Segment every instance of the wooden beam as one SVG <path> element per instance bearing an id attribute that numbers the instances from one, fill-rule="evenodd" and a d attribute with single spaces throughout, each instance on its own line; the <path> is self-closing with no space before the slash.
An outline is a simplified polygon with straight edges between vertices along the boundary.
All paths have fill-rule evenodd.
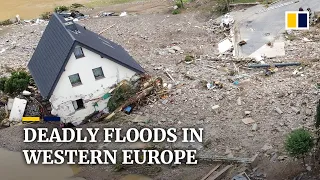
<path id="1" fill-rule="evenodd" d="M 215 171 L 221 166 L 221 163 L 220 163 L 212 169 L 209 173 L 204 176 L 201 180 L 205 180 Z"/>
<path id="2" fill-rule="evenodd" d="M 229 165 L 227 166 L 220 171 L 218 173 L 211 177 L 208 177 L 207 180 L 215 180 L 230 168 L 233 166 L 231 165 Z"/>

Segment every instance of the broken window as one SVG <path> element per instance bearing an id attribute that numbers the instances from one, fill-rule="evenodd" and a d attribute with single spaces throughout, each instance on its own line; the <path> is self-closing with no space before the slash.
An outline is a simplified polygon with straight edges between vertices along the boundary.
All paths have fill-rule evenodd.
<path id="1" fill-rule="evenodd" d="M 72 102 L 75 110 L 83 109 L 84 108 L 84 104 L 83 99 L 79 99 L 77 100 Z"/>
<path id="2" fill-rule="evenodd" d="M 99 68 L 92 69 L 94 76 L 96 80 L 99 79 L 104 78 L 104 74 L 102 68 L 103 67 L 99 67 Z"/>
<path id="3" fill-rule="evenodd" d="M 76 59 L 83 57 L 84 57 L 83 51 L 81 47 L 80 46 L 76 46 L 74 52 L 74 56 L 75 54 Z"/>
<path id="4" fill-rule="evenodd" d="M 72 86 L 82 85 L 80 84 L 82 84 L 79 74 L 77 73 L 78 74 L 71 75 L 70 74 L 69 79 L 70 81 Z"/>

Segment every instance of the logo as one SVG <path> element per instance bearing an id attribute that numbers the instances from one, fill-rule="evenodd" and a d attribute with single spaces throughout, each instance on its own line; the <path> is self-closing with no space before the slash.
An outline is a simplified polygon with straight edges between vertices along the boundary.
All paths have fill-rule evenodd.
<path id="1" fill-rule="evenodd" d="M 40 121 L 40 117 L 22 117 L 22 122 L 38 122 Z M 53 122 L 52 121 L 58 122 L 57 121 L 59 122 L 60 121 L 60 117 L 54 116 L 45 116 L 44 118 L 43 116 L 43 120 L 47 122 L 49 121 Z"/>
<path id="2" fill-rule="evenodd" d="M 308 30 L 309 28 L 309 12 L 307 11 L 287 11 L 286 14 L 286 30 Z"/>

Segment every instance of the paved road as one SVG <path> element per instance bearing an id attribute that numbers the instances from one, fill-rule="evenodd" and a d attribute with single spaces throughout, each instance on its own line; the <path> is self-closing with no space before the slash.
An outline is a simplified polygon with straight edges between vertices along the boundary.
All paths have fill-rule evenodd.
<path id="1" fill-rule="evenodd" d="M 236 24 L 238 33 L 237 34 L 237 41 L 242 40 L 246 40 L 247 44 L 241 47 L 236 55 L 244 57 L 248 56 L 255 52 L 269 41 L 281 38 L 281 33 L 285 32 L 285 11 L 297 11 L 301 7 L 306 10 L 309 6 L 312 11 L 320 11 L 320 0 L 300 0 L 299 2 L 268 10 L 266 10 L 267 8 L 262 5 L 255 6 L 250 8 L 242 12 L 237 12 L 231 13 L 234 17 L 237 23 Z M 276 7 L 280 5 L 286 3 L 295 2 L 297 1 L 285 0 L 286 1 L 281 1 L 269 7 Z"/>

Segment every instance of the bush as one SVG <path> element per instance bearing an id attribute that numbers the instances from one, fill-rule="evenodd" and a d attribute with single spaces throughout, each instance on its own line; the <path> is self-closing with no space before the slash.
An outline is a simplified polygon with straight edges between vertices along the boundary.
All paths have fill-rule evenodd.
<path id="1" fill-rule="evenodd" d="M 84 7 L 84 5 L 77 3 L 75 3 L 71 5 L 71 8 L 77 8 Z"/>
<path id="2" fill-rule="evenodd" d="M 182 8 L 183 7 L 183 3 L 182 5 L 181 1 L 176 1 L 176 5 L 178 8 Z"/>
<path id="3" fill-rule="evenodd" d="M 215 6 L 215 11 L 220 14 L 224 14 L 228 12 L 229 12 L 229 4 L 230 4 L 229 0 L 218 0 L 218 3 L 216 7 Z"/>
<path id="4" fill-rule="evenodd" d="M 308 153 L 310 152 L 314 145 L 313 138 L 310 132 L 306 130 L 301 128 L 293 131 L 289 134 L 285 142 L 285 148 L 289 155 L 293 157 L 300 158 L 302 157 L 304 160 L 304 156 Z"/>
<path id="5" fill-rule="evenodd" d="M 40 17 L 41 19 L 46 20 L 50 19 L 51 13 L 52 12 L 45 12 L 41 14 Z"/>
<path id="6" fill-rule="evenodd" d="M 112 96 L 109 100 L 107 106 L 111 112 L 115 110 L 119 107 L 127 100 L 135 94 L 136 92 L 132 85 L 127 82 L 126 82 L 122 84 L 115 89 Z"/>
<path id="7" fill-rule="evenodd" d="M 7 78 L 6 77 L 2 77 L 1 79 L 0 77 L 0 90 L 4 92 L 5 84 L 5 83 L 7 80 Z"/>
<path id="8" fill-rule="evenodd" d="M 194 57 L 191 55 L 187 55 L 185 58 L 185 62 L 190 62 L 194 60 Z"/>
<path id="9" fill-rule="evenodd" d="M 4 83 L 4 87 L 0 90 L 4 90 L 2 91 L 9 94 L 16 94 L 21 92 L 26 89 L 29 84 L 31 77 L 27 72 L 23 71 L 14 71 L 16 72 L 12 72 L 11 76 L 7 79 L 1 79 L 1 83 L 5 82 Z"/>
<path id="10" fill-rule="evenodd" d="M 58 6 L 53 10 L 57 13 L 65 11 L 68 11 L 70 9 L 66 6 Z"/>
<path id="11" fill-rule="evenodd" d="M 174 15 L 179 14 L 182 12 L 178 9 L 176 9 L 172 11 L 173 16 Z"/>
<path id="12" fill-rule="evenodd" d="M 4 26 L 7 25 L 13 24 L 13 23 L 10 19 L 6 19 L 8 20 L 0 21 L 0 25 Z"/>

